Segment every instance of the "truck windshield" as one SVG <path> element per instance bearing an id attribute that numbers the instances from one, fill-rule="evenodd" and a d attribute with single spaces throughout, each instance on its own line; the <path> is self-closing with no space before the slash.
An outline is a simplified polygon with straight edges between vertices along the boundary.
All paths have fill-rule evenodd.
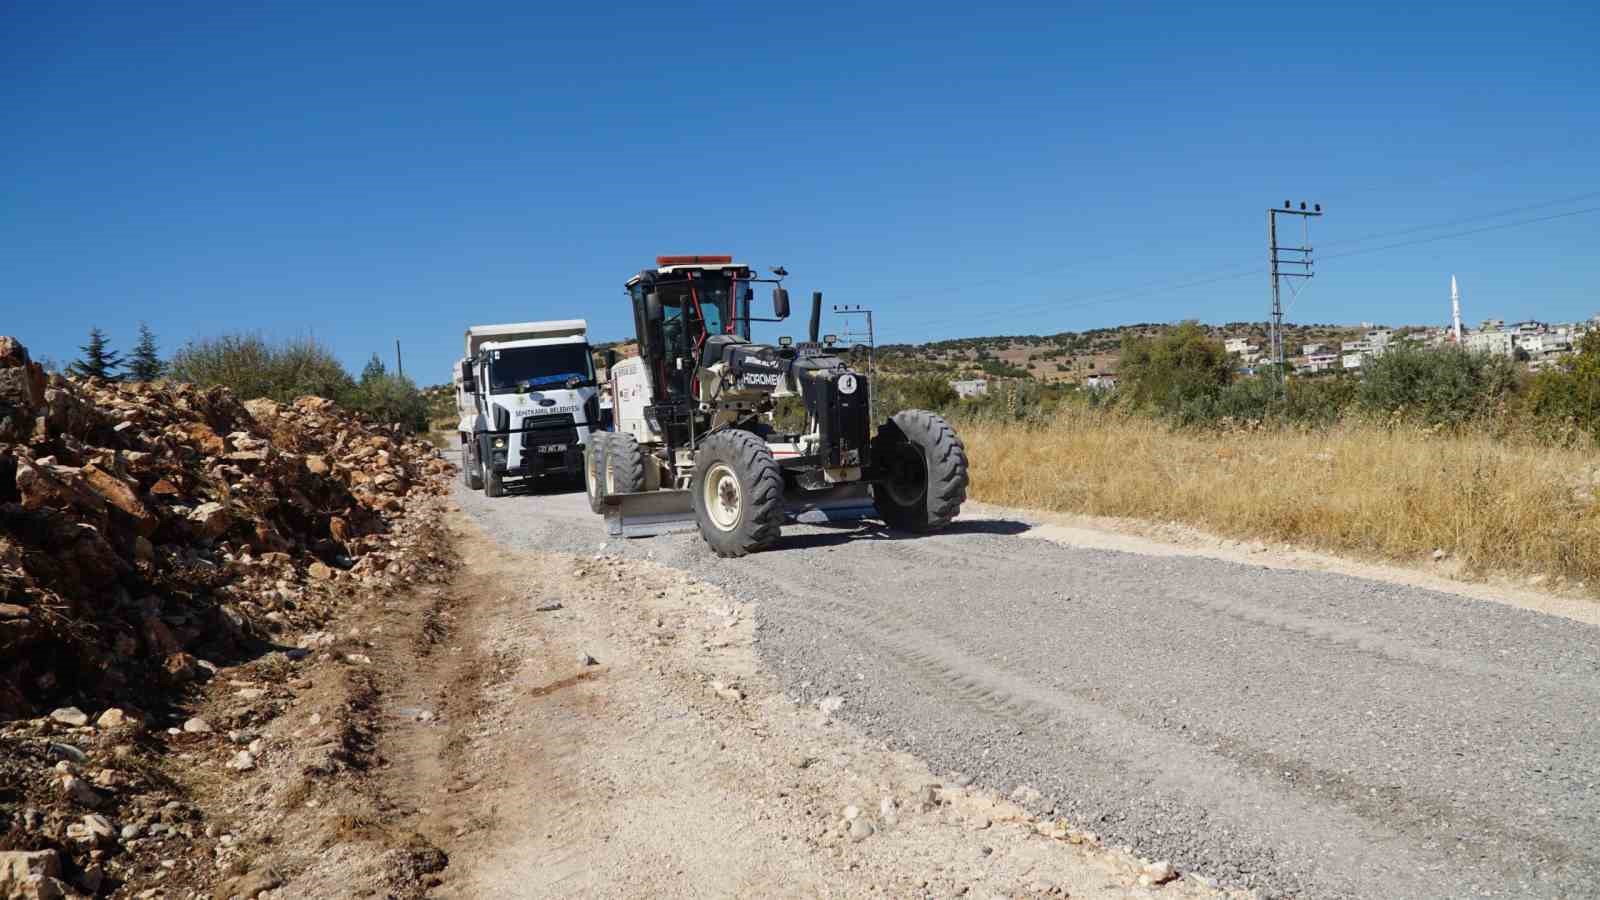
<path id="1" fill-rule="evenodd" d="M 594 381 L 590 349 L 587 344 L 565 344 L 547 346 L 514 348 L 492 351 L 488 368 L 492 393 L 500 393 L 525 390 L 564 388 L 569 381 L 576 380 L 580 386 L 592 385 Z"/>

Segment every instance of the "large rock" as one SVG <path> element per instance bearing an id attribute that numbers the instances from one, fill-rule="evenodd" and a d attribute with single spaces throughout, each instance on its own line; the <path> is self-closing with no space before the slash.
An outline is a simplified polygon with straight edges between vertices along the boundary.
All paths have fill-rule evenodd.
<path id="1" fill-rule="evenodd" d="M 30 900 L 51 900 L 65 896 L 65 886 L 58 880 L 62 870 L 59 852 L 53 849 L 32 851 L 0 851 L 0 898 L 26 898 Z"/>
<path id="2" fill-rule="evenodd" d="M 190 512 L 188 518 L 195 526 L 199 536 L 206 539 L 216 539 L 226 532 L 230 524 L 230 516 L 228 510 L 223 504 L 213 501 L 208 501 L 197 506 Z"/>
<path id="3" fill-rule="evenodd" d="M 87 714 L 77 707 L 62 707 L 50 712 L 50 718 L 59 723 L 74 727 L 80 727 L 88 724 L 89 720 Z"/>
<path id="4" fill-rule="evenodd" d="M 86 486 L 111 506 L 117 509 L 128 517 L 139 534 L 148 537 L 159 526 L 159 521 L 139 499 L 134 486 L 94 465 L 88 465 L 81 470 L 81 476 Z"/>

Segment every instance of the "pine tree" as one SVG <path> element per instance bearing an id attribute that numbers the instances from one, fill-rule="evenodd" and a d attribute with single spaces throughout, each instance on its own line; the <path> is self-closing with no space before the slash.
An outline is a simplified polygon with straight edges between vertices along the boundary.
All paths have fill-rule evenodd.
<path id="1" fill-rule="evenodd" d="M 123 365 L 119 354 L 109 349 L 106 337 L 100 329 L 93 327 L 90 332 L 88 344 L 81 346 L 80 349 L 84 355 L 82 359 L 75 361 L 68 366 L 67 374 L 83 378 L 95 377 L 110 381 L 119 381 L 122 376 L 115 371 Z"/>
<path id="2" fill-rule="evenodd" d="M 364 368 L 361 377 L 361 383 L 370 384 L 375 380 L 381 378 L 387 374 L 386 367 L 378 355 L 374 353 Z"/>
<path id="3" fill-rule="evenodd" d="M 150 382 L 159 378 L 165 373 L 165 365 L 159 357 L 155 336 L 145 323 L 141 322 L 139 326 L 139 340 L 131 356 L 128 367 L 131 378 L 139 382 Z"/>

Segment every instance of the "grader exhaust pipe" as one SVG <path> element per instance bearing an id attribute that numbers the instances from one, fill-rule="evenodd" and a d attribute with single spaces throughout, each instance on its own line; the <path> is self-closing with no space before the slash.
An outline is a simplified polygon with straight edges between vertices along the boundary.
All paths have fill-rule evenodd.
<path id="1" fill-rule="evenodd" d="M 813 344 L 819 341 L 822 300 L 822 293 L 818 291 L 813 291 L 808 341 Z"/>

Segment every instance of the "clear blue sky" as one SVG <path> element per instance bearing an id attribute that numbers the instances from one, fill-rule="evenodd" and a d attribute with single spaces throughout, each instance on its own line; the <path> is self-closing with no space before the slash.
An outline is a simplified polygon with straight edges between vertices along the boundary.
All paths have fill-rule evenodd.
<path id="1" fill-rule="evenodd" d="M 1074 330 L 1125 322 L 1265 318 L 1264 208 L 1292 197 L 1326 205 L 1312 237 L 1328 258 L 1289 314 L 1296 321 L 1442 322 L 1451 272 L 1461 277 L 1468 317 L 1572 319 L 1600 312 L 1600 212 L 1339 259 L 1336 253 L 1600 206 L 1600 6 L 1594 3 L 1056 4 L 674 4 L 626 9 L 605 3 L 0 3 L 0 329 L 64 363 L 96 323 L 125 351 L 146 319 L 170 352 L 188 338 L 245 329 L 280 337 L 314 333 L 354 367 L 403 340 L 408 372 L 424 383 L 443 381 L 467 324 L 583 315 L 601 340 L 632 329 L 620 285 L 658 253 L 734 253 L 754 265 L 787 265 L 796 299 L 822 288 L 830 302 L 873 304 L 886 340 Z M 1466 223 L 1357 244 L 1356 238 L 1467 219 Z"/>

